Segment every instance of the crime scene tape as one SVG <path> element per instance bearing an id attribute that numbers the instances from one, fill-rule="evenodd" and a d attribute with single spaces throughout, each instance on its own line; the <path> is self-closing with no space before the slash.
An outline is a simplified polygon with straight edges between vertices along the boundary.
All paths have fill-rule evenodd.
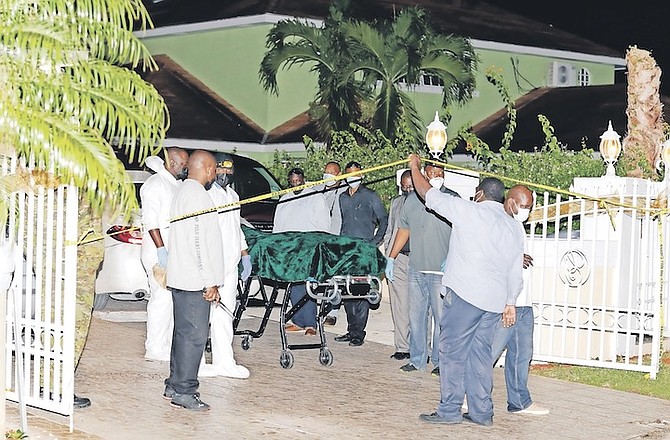
<path id="1" fill-rule="evenodd" d="M 502 176 L 497 174 L 481 170 L 476 170 L 427 158 L 421 158 L 422 162 L 435 164 L 447 169 L 469 173 L 474 171 L 483 176 L 499 178 L 522 185 L 547 191 L 598 202 L 600 208 L 608 212 L 612 218 L 610 207 L 615 206 L 652 212 L 659 216 L 670 213 L 670 209 L 666 206 L 662 207 L 655 206 L 647 207 L 636 205 L 622 201 L 615 197 L 604 198 L 565 190 L 550 186 Z M 237 202 L 226 204 L 187 214 L 170 219 L 170 223 L 181 221 L 196 216 L 214 212 L 224 212 L 238 206 L 280 196 L 292 192 L 298 191 L 331 182 L 338 181 L 376 171 L 400 165 L 408 162 L 408 158 L 385 164 L 367 168 L 351 173 L 343 174 L 329 178 L 308 182 L 299 186 L 271 192 L 244 199 Z M 140 227 L 133 226 L 110 234 L 103 234 L 91 237 L 95 232 L 91 230 L 86 231 L 78 241 L 76 245 L 82 245 L 101 240 L 105 237 L 140 229 Z"/>
<path id="2" fill-rule="evenodd" d="M 302 185 L 268 193 L 252 197 L 233 203 L 226 204 L 187 214 L 170 219 L 170 223 L 181 221 L 193 217 L 209 213 L 223 211 L 229 208 L 283 195 L 288 193 L 302 190 L 308 188 L 321 185 L 327 182 L 342 180 L 351 177 L 360 176 L 372 172 L 391 167 L 408 162 L 408 158 L 398 161 L 363 169 L 362 170 L 337 176 L 331 178 L 308 182 Z"/>

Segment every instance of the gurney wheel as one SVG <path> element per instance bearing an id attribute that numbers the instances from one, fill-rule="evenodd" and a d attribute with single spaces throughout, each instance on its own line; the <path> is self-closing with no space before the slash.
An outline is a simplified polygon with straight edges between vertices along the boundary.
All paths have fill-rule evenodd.
<path id="1" fill-rule="evenodd" d="M 325 348 L 324 348 L 320 350 L 319 358 L 319 362 L 324 366 L 331 366 L 333 362 L 333 357 L 332 353 L 329 349 Z"/>
<path id="2" fill-rule="evenodd" d="M 293 366 L 294 360 L 293 354 L 289 351 L 283 351 L 280 356 L 280 363 L 281 367 L 285 369 L 289 369 Z"/>
<path id="3" fill-rule="evenodd" d="M 246 351 L 250 349 L 251 342 L 251 338 L 250 335 L 245 335 L 242 339 L 241 344 L 241 348 Z"/>
<path id="4" fill-rule="evenodd" d="M 330 303 L 334 305 L 336 305 L 340 303 L 342 299 L 342 296 L 339 290 L 335 290 L 335 291 L 330 299 Z"/>
<path id="5" fill-rule="evenodd" d="M 369 293 L 370 297 L 369 299 L 369 303 L 374 305 L 379 303 L 381 299 L 381 295 L 379 291 L 372 289 L 371 289 Z"/>

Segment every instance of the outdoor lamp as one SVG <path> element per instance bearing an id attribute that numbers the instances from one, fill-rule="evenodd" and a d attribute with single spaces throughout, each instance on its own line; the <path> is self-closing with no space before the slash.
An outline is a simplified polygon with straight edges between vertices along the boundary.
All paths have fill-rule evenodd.
<path id="1" fill-rule="evenodd" d="M 615 163 L 621 151 L 620 135 L 612 128 L 611 120 L 609 121 L 608 128 L 600 137 L 601 138 L 599 150 L 603 159 L 607 165 L 607 170 L 605 176 L 612 177 L 610 176 L 615 176 L 614 162 Z"/>
<path id="2" fill-rule="evenodd" d="M 661 145 L 661 160 L 664 166 L 664 181 L 670 182 L 670 137 Z"/>
<path id="3" fill-rule="evenodd" d="M 447 142 L 446 126 L 439 120 L 438 112 L 436 111 L 434 120 L 428 125 L 425 139 L 430 153 L 435 159 L 439 159 L 440 155 L 442 154 Z"/>

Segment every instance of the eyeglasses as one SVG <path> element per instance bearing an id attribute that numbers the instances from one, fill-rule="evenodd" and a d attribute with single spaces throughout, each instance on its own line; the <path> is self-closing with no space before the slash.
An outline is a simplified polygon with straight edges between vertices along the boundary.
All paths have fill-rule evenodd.
<path id="1" fill-rule="evenodd" d="M 411 191 L 415 188 L 411 185 L 409 186 L 402 186 L 400 187 L 401 191 Z"/>

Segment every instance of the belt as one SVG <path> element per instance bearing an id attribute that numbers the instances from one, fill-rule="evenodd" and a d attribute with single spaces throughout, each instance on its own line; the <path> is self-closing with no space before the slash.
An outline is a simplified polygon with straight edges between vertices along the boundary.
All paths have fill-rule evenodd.
<path id="1" fill-rule="evenodd" d="M 409 255 L 410 251 L 407 251 L 401 250 L 399 253 L 404 255 L 407 256 Z"/>

